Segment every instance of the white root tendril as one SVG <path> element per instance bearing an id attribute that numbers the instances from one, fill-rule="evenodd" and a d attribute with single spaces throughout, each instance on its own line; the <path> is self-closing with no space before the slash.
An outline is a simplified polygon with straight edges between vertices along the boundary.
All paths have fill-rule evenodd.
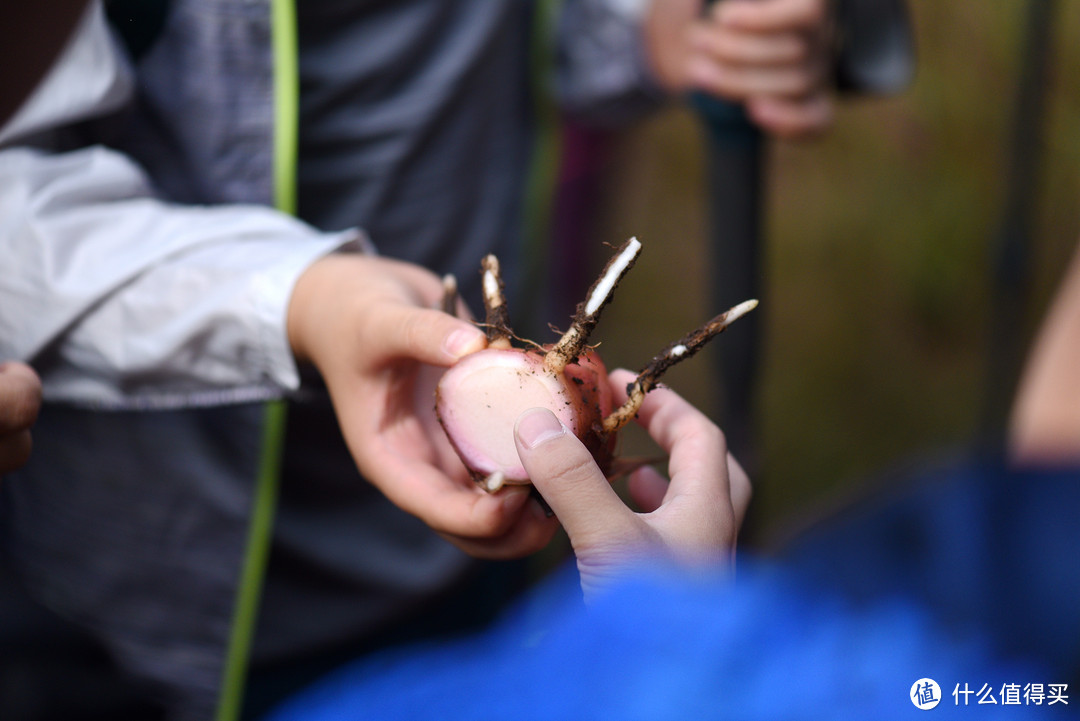
<path id="1" fill-rule="evenodd" d="M 493 254 L 488 254 L 482 261 L 483 276 L 482 280 L 483 298 L 486 314 L 486 324 L 489 347 L 504 348 L 511 348 L 513 334 L 510 327 L 508 310 L 505 297 L 505 288 L 501 275 L 499 261 Z"/>
<path id="2" fill-rule="evenodd" d="M 725 328 L 733 322 L 753 310 L 758 306 L 758 300 L 752 299 L 740 303 L 730 309 L 723 315 L 724 319 L 723 323 Z"/>
<path id="3" fill-rule="evenodd" d="M 498 276 L 491 270 L 485 270 L 483 277 L 483 285 L 484 293 L 491 307 L 498 307 L 502 305 L 504 301 L 498 285 Z"/>
<path id="4" fill-rule="evenodd" d="M 585 307 L 585 316 L 593 316 L 608 300 L 617 282 L 628 269 L 630 265 L 636 258 L 641 248 L 641 244 L 635 237 L 631 237 L 624 246 L 604 273 L 590 294 Z"/>
<path id="5" fill-rule="evenodd" d="M 562 373 L 565 366 L 579 356 L 586 346 L 589 337 L 599 318 L 600 312 L 610 300 L 613 292 L 618 283 L 634 264 L 641 249 L 641 244 L 635 237 L 631 237 L 618 250 L 616 255 L 608 262 L 599 278 L 589 290 L 586 302 L 579 305 L 571 326 L 545 357 L 545 368 L 554 373 Z"/>
<path id="6" fill-rule="evenodd" d="M 505 485 L 506 475 L 501 471 L 495 471 L 490 474 L 482 481 L 482 485 L 485 490 L 490 493 L 494 493 L 501 489 Z"/>

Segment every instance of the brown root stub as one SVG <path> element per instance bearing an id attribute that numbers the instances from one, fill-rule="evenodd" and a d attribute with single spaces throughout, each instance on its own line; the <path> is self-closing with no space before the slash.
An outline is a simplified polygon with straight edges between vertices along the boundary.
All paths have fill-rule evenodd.
<path id="1" fill-rule="evenodd" d="M 526 484 L 530 481 L 518 458 L 512 429 L 519 414 L 532 407 L 546 407 L 585 444 L 602 470 L 610 476 L 617 467 L 613 451 L 617 432 L 636 415 L 645 396 L 667 369 L 692 355 L 739 317 L 754 308 L 758 301 L 745 301 L 666 348 L 647 365 L 628 388 L 629 400 L 613 412 L 613 398 L 605 367 L 596 352 L 587 345 L 589 337 L 620 280 L 635 263 L 642 245 L 633 237 L 618 249 L 577 309 L 570 329 L 546 352 L 534 343 L 527 348 L 515 348 L 498 261 L 491 254 L 482 261 L 484 299 L 489 347 L 458 360 L 441 378 L 436 391 L 436 413 L 451 443 L 479 485 L 493 493 L 506 484 Z"/>
<path id="2" fill-rule="evenodd" d="M 441 310 L 446 313 L 455 316 L 457 315 L 458 287 L 456 277 L 451 274 L 443 275 L 442 281 L 443 289 L 443 296 L 441 306 Z"/>
<path id="3" fill-rule="evenodd" d="M 482 261 L 482 278 L 483 300 L 485 308 L 487 337 L 490 347 L 510 348 L 512 344 L 513 333 L 510 325 L 505 293 L 505 287 L 501 274 L 499 262 L 494 254 L 488 254 Z"/>
<path id="4" fill-rule="evenodd" d="M 651 360 L 632 382 L 627 386 L 628 399 L 626 403 L 603 420 L 603 433 L 616 433 L 638 413 L 647 393 L 655 388 L 661 376 L 674 365 L 696 354 L 707 342 L 727 328 L 730 324 L 756 307 L 759 302 L 750 299 L 717 316 L 705 324 L 667 347 Z"/>

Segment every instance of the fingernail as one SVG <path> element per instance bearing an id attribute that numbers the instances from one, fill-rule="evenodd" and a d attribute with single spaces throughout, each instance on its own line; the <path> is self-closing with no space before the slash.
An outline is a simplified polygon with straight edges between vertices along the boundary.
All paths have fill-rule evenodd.
<path id="1" fill-rule="evenodd" d="M 533 408 L 522 413 L 517 420 L 516 431 L 518 437 L 527 449 L 533 449 L 541 444 L 564 434 L 567 430 L 550 410 L 542 408 Z"/>
<path id="2" fill-rule="evenodd" d="M 482 349 L 483 333 L 477 329 L 471 328 L 460 328 L 450 333 L 447 337 L 444 346 L 445 351 L 454 358 L 459 358 L 471 352 Z"/>

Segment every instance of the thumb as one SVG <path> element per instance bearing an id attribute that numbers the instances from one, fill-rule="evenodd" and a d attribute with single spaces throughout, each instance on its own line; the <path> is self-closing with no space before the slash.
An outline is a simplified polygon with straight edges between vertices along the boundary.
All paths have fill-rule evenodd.
<path id="1" fill-rule="evenodd" d="M 531 480 L 559 519 L 576 547 L 617 531 L 634 516 L 613 490 L 588 450 L 557 418 L 552 412 L 544 408 L 533 408 L 522 412 L 515 425 L 515 439 L 519 457 Z"/>
<path id="2" fill-rule="evenodd" d="M 407 357 L 426 363 L 442 366 L 448 366 L 463 356 L 482 349 L 487 345 L 484 333 L 474 325 L 438 310 L 403 305 L 389 307 L 379 314 L 372 338 L 379 338 L 383 354 L 387 356 Z"/>

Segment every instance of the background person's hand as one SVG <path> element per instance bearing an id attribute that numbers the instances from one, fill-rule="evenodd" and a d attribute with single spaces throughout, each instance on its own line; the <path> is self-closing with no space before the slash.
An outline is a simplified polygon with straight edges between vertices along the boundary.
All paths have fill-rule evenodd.
<path id="1" fill-rule="evenodd" d="M 37 418 L 41 403 L 42 393 L 41 383 L 35 372 L 28 366 L 19 362 L 0 363 L 0 476 L 19 468 L 28 460 L 32 449 L 31 429 Z"/>
<path id="2" fill-rule="evenodd" d="M 760 128 L 779 137 L 798 138 L 819 135 L 832 126 L 834 110 L 829 78 L 831 58 L 829 0 L 723 0 L 704 8 L 703 0 L 657 0 L 651 4 L 646 23 L 646 35 L 651 63 L 662 84 L 673 92 L 699 91 L 744 104 L 749 116 Z"/>
<path id="3" fill-rule="evenodd" d="M 483 332 L 470 323 L 437 310 L 443 294 L 442 282 L 432 273 L 415 265 L 371 256 L 331 255 L 316 262 L 299 279 L 290 302 L 288 324 L 290 342 L 298 359 L 314 362 L 327 384 L 344 438 L 361 473 L 396 505 L 414 515 L 466 552 L 479 557 L 504 558 L 525 556 L 548 544 L 558 525 L 529 500 L 526 487 L 508 488 L 491 495 L 473 482 L 443 433 L 434 414 L 434 386 L 443 369 L 462 356 L 487 346 Z"/>
<path id="4" fill-rule="evenodd" d="M 520 415 L 515 430 L 519 455 L 529 475 L 566 530 L 574 550 L 586 599 L 596 594 L 638 564 L 656 558 L 690 568 L 723 568 L 731 563 L 737 535 L 751 495 L 750 483 L 743 469 L 728 455 L 723 434 L 707 417 L 669 389 L 659 388 L 648 394 L 637 420 L 669 455 L 670 483 L 652 468 L 641 468 L 630 478 L 630 495 L 643 512 L 637 513 L 626 506 L 611 487 L 585 447 L 546 409 L 532 409 Z M 618 404 L 625 400 L 625 387 L 634 375 L 621 369 L 610 375 Z"/>

